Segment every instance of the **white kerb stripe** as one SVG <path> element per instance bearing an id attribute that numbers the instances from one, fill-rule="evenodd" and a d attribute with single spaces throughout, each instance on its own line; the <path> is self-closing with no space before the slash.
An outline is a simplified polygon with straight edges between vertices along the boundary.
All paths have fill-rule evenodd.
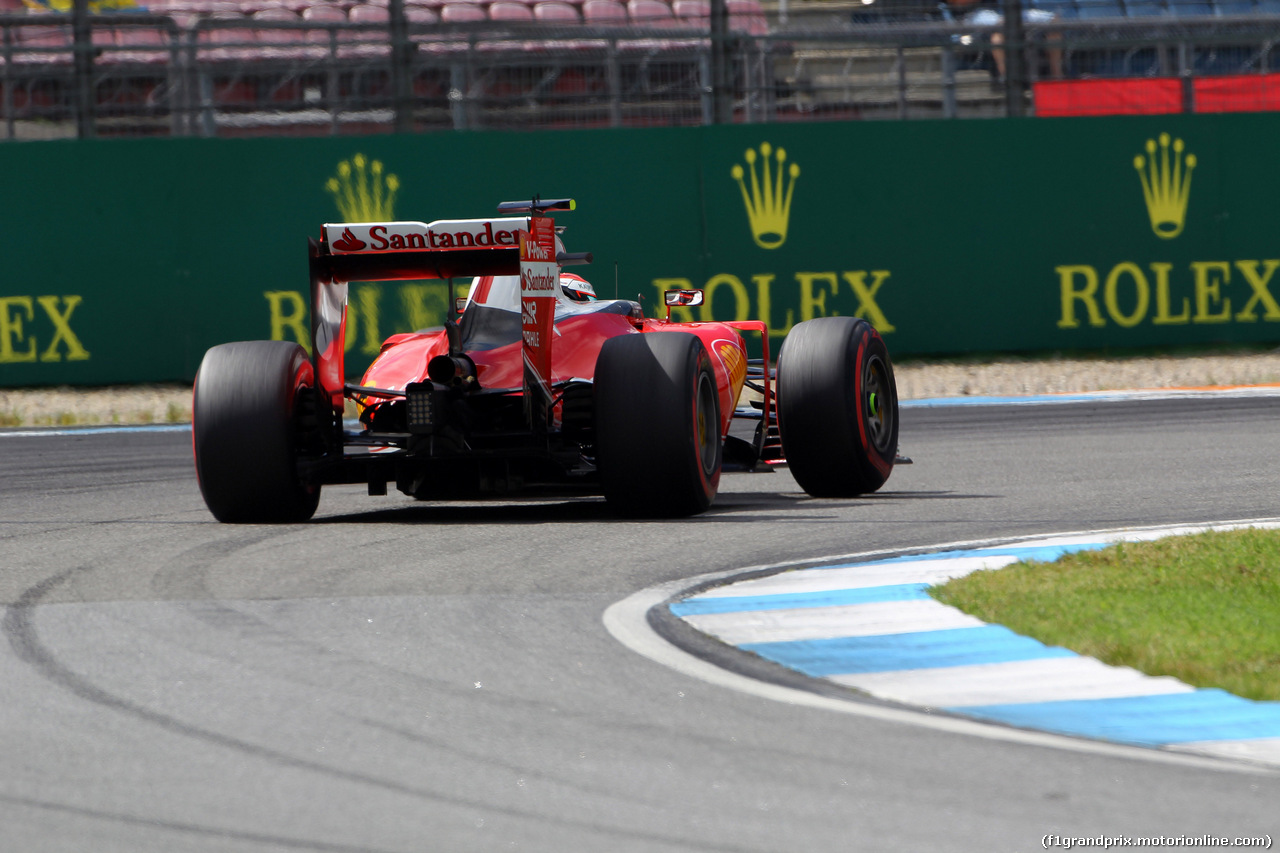
<path id="1" fill-rule="evenodd" d="M 1128 667 L 1112 667 L 1088 657 L 1070 656 L 952 667 L 827 676 L 832 681 L 867 692 L 877 697 L 926 707 L 951 707 L 1125 697 L 1191 692 L 1194 688 L 1170 677 L 1150 677 Z"/>
<path id="2" fill-rule="evenodd" d="M 936 584 L 982 569 L 1002 568 L 1017 561 L 1018 557 L 1010 555 L 985 556 L 858 565 L 836 568 L 795 570 L 763 578 L 744 581 L 713 589 L 692 597 L 696 599 L 781 594 L 823 592 L 915 583 Z"/>
<path id="3" fill-rule="evenodd" d="M 982 627 L 985 623 L 954 608 L 931 601 L 907 601 L 821 607 L 709 614 L 692 614 L 682 618 L 697 629 L 733 645 L 899 634 L 926 631 Z"/>
<path id="4" fill-rule="evenodd" d="M 1238 740 L 1191 742 L 1165 746 L 1167 750 L 1274 764 L 1280 764 L 1280 737 Z"/>

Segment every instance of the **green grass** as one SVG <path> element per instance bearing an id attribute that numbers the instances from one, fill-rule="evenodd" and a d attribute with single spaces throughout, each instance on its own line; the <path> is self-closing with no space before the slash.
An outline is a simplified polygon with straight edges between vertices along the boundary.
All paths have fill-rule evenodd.
<path id="1" fill-rule="evenodd" d="M 1098 551 L 1078 552 L 1051 563 L 1023 562 L 997 571 L 980 571 L 930 590 L 936 599 L 987 621 L 1002 624 L 1019 633 L 1117 665 L 1129 666 L 1152 675 L 1171 675 L 1198 687 L 1218 687 L 1247 698 L 1280 701 L 1280 531 L 1243 530 L 1167 538 L 1145 543 L 1126 543 Z"/>
<path id="2" fill-rule="evenodd" d="M 61 427 L 77 425 L 79 421 L 75 413 L 68 411 L 61 411 L 56 413 L 39 415 L 35 416 L 32 420 L 32 426 L 59 426 Z"/>

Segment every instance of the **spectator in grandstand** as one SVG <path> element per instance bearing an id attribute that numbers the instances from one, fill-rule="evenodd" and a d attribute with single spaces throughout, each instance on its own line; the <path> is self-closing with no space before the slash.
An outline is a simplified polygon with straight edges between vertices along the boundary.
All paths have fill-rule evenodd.
<path id="1" fill-rule="evenodd" d="M 957 21 L 980 27 L 991 27 L 1003 25 L 1004 18 L 1001 0 L 942 0 L 939 6 L 943 19 L 947 21 Z M 991 53 L 998 81 L 1002 84 L 1005 78 L 1006 61 L 1005 52 L 998 47 L 1003 41 L 1003 32 L 997 30 L 990 33 Z M 1022 13 L 1024 24 L 1046 24 L 1056 19 L 1056 15 L 1048 10 L 1033 8 L 1024 3 Z M 1062 78 L 1062 50 L 1058 48 L 1047 48 L 1045 52 L 1050 77 Z M 1050 41 L 1055 38 L 1050 34 Z"/>

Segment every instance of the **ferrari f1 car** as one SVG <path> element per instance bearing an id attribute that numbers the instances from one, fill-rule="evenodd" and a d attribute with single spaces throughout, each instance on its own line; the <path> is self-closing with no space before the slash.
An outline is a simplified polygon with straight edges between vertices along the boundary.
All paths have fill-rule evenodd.
<path id="1" fill-rule="evenodd" d="M 877 490 L 891 474 L 897 449 L 898 409 L 892 364 L 881 336 L 864 320 L 834 316 L 800 323 L 788 333 L 775 371 L 770 369 L 768 329 L 762 321 L 672 323 L 670 305 L 700 306 L 705 295 L 697 290 L 667 291 L 667 319 L 645 318 L 637 301 L 597 299 L 588 284 L 562 267 L 590 262 L 590 254 L 565 252 L 551 214 L 575 208 L 570 199 L 501 203 L 498 218 L 324 225 L 320 241 L 310 240 L 312 354 L 285 340 L 215 345 L 203 358 L 194 388 L 193 447 L 200 489 L 212 514 L 222 522 L 296 522 L 313 516 L 324 484 L 366 484 L 370 495 L 386 495 L 388 483 L 419 500 L 469 499 L 527 494 L 600 494 L 623 516 L 686 516 L 708 509 L 716 494 L 723 466 L 753 467 L 784 459 L 804 491 L 816 496 L 850 496 Z M 440 329 L 392 336 L 357 385 L 345 383 L 344 359 L 347 283 L 423 279 L 447 280 L 453 317 Z M 760 334 L 763 359 L 750 360 L 742 333 Z M 342 416 L 348 399 L 356 403 L 361 429 L 347 429 Z M 453 280 L 471 279 L 466 298 L 453 299 Z M 737 407 L 745 387 L 751 389 L 749 404 Z"/>

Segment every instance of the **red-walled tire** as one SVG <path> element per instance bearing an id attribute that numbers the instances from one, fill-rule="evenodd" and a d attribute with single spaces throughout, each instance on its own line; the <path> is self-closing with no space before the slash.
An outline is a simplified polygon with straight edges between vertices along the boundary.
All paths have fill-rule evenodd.
<path id="1" fill-rule="evenodd" d="M 295 343 L 279 341 L 258 341 L 223 344 L 208 350 L 198 371 L 193 398 L 193 447 L 199 485 L 207 506 L 218 521 L 229 523 L 284 523 L 305 521 L 313 515 L 319 502 L 320 486 L 302 483 L 297 472 L 299 437 L 299 392 L 314 385 L 313 368 L 304 350 Z"/>
<path id="2" fill-rule="evenodd" d="M 597 463 L 604 494 L 611 507 L 622 515 L 644 517 L 680 517 L 706 511 L 717 493 L 722 461 L 719 402 L 715 374 L 707 350 L 695 335 L 673 332 L 620 335 L 605 342 L 598 359 L 594 379 Z"/>
<path id="3" fill-rule="evenodd" d="M 783 450 L 792 474 L 806 492 L 817 497 L 847 497 L 877 491 L 892 473 L 898 445 L 898 401 L 891 360 L 882 338 L 866 320 L 844 317 L 826 317 L 800 323 L 789 332 L 779 355 L 777 371 L 778 419 Z"/>

